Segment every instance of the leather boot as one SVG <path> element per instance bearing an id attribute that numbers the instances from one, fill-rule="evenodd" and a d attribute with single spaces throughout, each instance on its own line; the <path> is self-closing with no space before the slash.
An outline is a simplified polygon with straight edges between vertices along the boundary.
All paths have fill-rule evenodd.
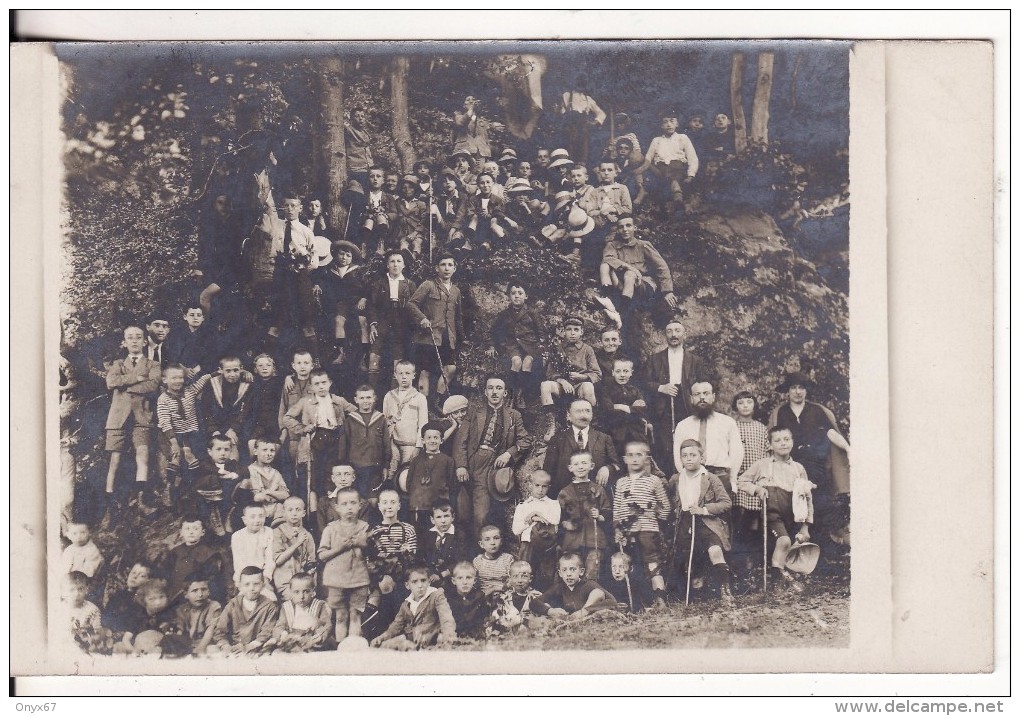
<path id="1" fill-rule="evenodd" d="M 715 564 L 712 569 L 714 578 L 718 587 L 720 600 L 723 606 L 728 607 L 732 607 L 734 603 L 731 587 L 731 575 L 729 567 L 724 564 Z"/>

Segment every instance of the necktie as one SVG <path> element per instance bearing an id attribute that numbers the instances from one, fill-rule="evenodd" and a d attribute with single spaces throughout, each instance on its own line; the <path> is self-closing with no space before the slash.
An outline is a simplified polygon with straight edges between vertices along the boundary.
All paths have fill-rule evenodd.
<path id="1" fill-rule="evenodd" d="M 161 363 L 161 358 L 160 353 L 161 347 L 160 345 L 156 345 L 153 350 L 153 360 L 157 363 Z"/>
<path id="2" fill-rule="evenodd" d="M 584 450 L 585 448 L 584 435 L 582 430 L 578 430 L 577 433 L 577 440 L 576 440 L 579 450 Z"/>
<path id="3" fill-rule="evenodd" d="M 284 237 L 283 244 L 283 251 L 285 254 L 289 253 L 290 247 L 292 240 L 292 229 L 291 222 L 288 220 L 285 225 Z"/>
<path id="4" fill-rule="evenodd" d="M 137 356 L 133 356 L 131 357 L 132 363 L 132 367 L 136 367 L 138 362 L 138 358 Z"/>
<path id="5" fill-rule="evenodd" d="M 707 419 L 703 418 L 699 418 L 699 441 L 702 447 L 702 450 L 705 462 L 707 463 Z"/>
<path id="6" fill-rule="evenodd" d="M 494 446 L 495 432 L 497 415 L 495 411 L 493 411 L 486 428 L 482 443 L 491 447 Z"/>

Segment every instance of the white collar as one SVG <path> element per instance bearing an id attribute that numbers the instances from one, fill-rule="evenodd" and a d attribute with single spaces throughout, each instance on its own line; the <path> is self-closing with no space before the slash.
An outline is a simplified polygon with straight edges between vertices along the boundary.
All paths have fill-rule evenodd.
<path id="1" fill-rule="evenodd" d="M 455 524 L 451 524 L 448 530 L 444 533 L 440 533 L 437 527 L 433 526 L 429 531 L 441 536 L 451 535 L 455 534 Z"/>
<path id="2" fill-rule="evenodd" d="M 412 595 L 407 596 L 406 601 L 415 609 L 432 594 L 438 591 L 438 588 L 431 586 L 429 586 L 424 596 L 419 600 L 414 600 Z"/>

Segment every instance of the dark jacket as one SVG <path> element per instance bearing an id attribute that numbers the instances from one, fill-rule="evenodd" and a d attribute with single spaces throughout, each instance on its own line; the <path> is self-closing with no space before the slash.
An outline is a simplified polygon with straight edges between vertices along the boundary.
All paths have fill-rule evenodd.
<path id="1" fill-rule="evenodd" d="M 562 488 L 571 483 L 572 477 L 568 470 L 571 454 L 579 449 L 576 440 L 573 427 L 569 425 L 565 428 L 558 430 L 548 444 L 543 469 L 552 476 L 548 497 L 555 499 Z M 596 473 L 604 466 L 610 466 L 610 485 L 614 484 L 621 468 L 617 451 L 610 436 L 589 427 L 586 449 L 591 452 L 594 466 L 590 477 L 594 481 Z"/>

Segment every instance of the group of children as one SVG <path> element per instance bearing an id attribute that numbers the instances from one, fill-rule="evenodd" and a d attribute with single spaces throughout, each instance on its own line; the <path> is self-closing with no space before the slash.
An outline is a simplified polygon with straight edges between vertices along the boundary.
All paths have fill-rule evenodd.
<path id="1" fill-rule="evenodd" d="M 361 644 L 403 650 L 515 632 L 538 618 L 583 618 L 604 608 L 640 612 L 707 579 L 724 604 L 732 602 L 727 556 L 734 497 L 704 465 L 704 446 L 691 439 L 679 446 L 677 473 L 668 482 L 651 459 L 655 435 L 645 414 L 649 397 L 634 380 L 638 365 L 623 349 L 623 323 L 634 299 L 661 295 L 669 309 L 677 308 L 670 272 L 655 247 L 635 236 L 634 213 L 656 182 L 673 209 L 682 211 L 684 189 L 699 173 L 694 139 L 678 133 L 675 113 L 663 114 L 662 132 L 643 155 L 632 133 L 615 140 L 597 164 L 598 187 L 588 184 L 588 168 L 561 150 L 538 149 L 533 163 L 506 149 L 497 161 L 458 150 L 437 177 L 426 161 L 401 179 L 368 162 L 347 191 L 352 216 L 341 236 L 314 200 L 311 219 L 298 226 L 299 201 L 288 191 L 281 220 L 268 198 L 260 233 L 237 260 L 248 262 L 246 300 L 271 303 L 264 351 L 247 363 L 240 351 L 200 346 L 205 315 L 222 309 L 209 291 L 185 308 L 180 333 L 189 347 L 169 359 L 159 351 L 170 327 L 162 314 L 123 329 L 123 356 L 110 364 L 105 380 L 112 398 L 104 443 L 110 455 L 101 531 L 118 521 L 114 490 L 128 439 L 135 458 L 134 501 L 143 518 L 153 513 L 154 482 L 163 506 L 180 519 L 180 541 L 159 564 L 132 563 L 121 589 L 108 588 L 102 555 L 82 521 L 67 522 L 63 597 L 76 641 L 88 651 L 230 655 L 354 648 Z M 456 393 L 457 352 L 466 339 L 464 293 L 453 281 L 459 258 L 504 247 L 515 238 L 555 248 L 570 265 L 598 274 L 599 298 L 611 320 L 595 348 L 584 341 L 584 321 L 571 315 L 560 322 L 561 344 L 550 350 L 546 320 L 529 302 L 528 286 L 514 279 L 505 286 L 509 304 L 493 321 L 489 354 L 507 370 L 498 380 L 520 408 L 537 392 L 546 421 L 536 430 L 548 444 L 564 399 L 585 404 L 622 464 L 609 483 L 597 468 L 592 446 L 566 454 L 570 483 L 561 486 L 544 470 L 533 470 L 505 526 L 489 514 L 467 514 L 469 475 L 453 454 L 470 402 Z M 765 499 L 775 584 L 800 585 L 784 566 L 792 546 L 809 539 L 810 491 L 803 468 L 790 459 L 790 430 L 769 433 L 771 453 L 746 466 L 737 488 L 745 499 Z M 280 329 L 288 321 L 303 334 L 285 377 L 277 373 Z M 431 255 L 434 277 L 417 284 L 403 275 L 409 257 Z M 490 448 L 504 413 L 490 404 L 481 449 Z M 385 258 L 385 274 L 369 276 L 362 265 L 372 250 Z M 327 252 L 315 246 L 313 233 L 333 239 Z"/>
<path id="2" fill-rule="evenodd" d="M 132 564 L 123 589 L 110 595 L 103 611 L 88 599 L 90 582 L 104 562 L 85 524 L 71 522 L 66 531 L 71 543 L 64 552 L 65 587 L 63 597 L 77 644 L 92 651 L 109 642 L 111 652 L 227 655 L 314 651 L 363 644 L 405 651 L 465 639 L 485 639 L 524 628 L 540 617 L 579 619 L 605 608 L 636 612 L 665 605 L 668 576 L 678 580 L 711 580 L 723 604 L 732 604 L 728 563 L 730 496 L 720 480 L 703 466 L 701 444 L 689 439 L 680 446 L 682 469 L 667 483 L 653 471 L 649 445 L 637 439 L 626 444 L 623 455 L 626 471 L 609 490 L 592 480 L 592 453 L 580 449 L 570 456 L 571 483 L 549 498 L 551 475 L 538 469 L 527 480 L 529 496 L 514 509 L 512 529 L 519 545 L 513 554 L 505 550 L 501 526 L 483 525 L 473 550 L 469 528 L 456 524 L 451 492 L 456 482 L 439 480 L 428 508 L 387 485 L 374 494 L 359 491 L 354 467 L 344 464 L 332 469 L 326 523 L 317 541 L 306 527 L 306 502 L 295 494 L 284 498 L 269 525 L 267 502 L 248 501 L 241 510 L 241 527 L 230 536 L 229 558 L 205 540 L 204 519 L 190 513 L 180 519 L 180 542 L 157 569 L 141 560 Z M 809 539 L 810 501 L 799 503 L 810 487 L 802 466 L 791 460 L 792 438 L 789 429 L 770 430 L 771 455 L 758 460 L 740 477 L 738 491 L 767 499 L 767 528 L 773 539 L 772 568 L 776 584 L 800 585 L 784 567 L 792 545 Z M 443 425 L 430 422 L 424 430 L 427 460 L 450 459 L 440 451 Z"/>

